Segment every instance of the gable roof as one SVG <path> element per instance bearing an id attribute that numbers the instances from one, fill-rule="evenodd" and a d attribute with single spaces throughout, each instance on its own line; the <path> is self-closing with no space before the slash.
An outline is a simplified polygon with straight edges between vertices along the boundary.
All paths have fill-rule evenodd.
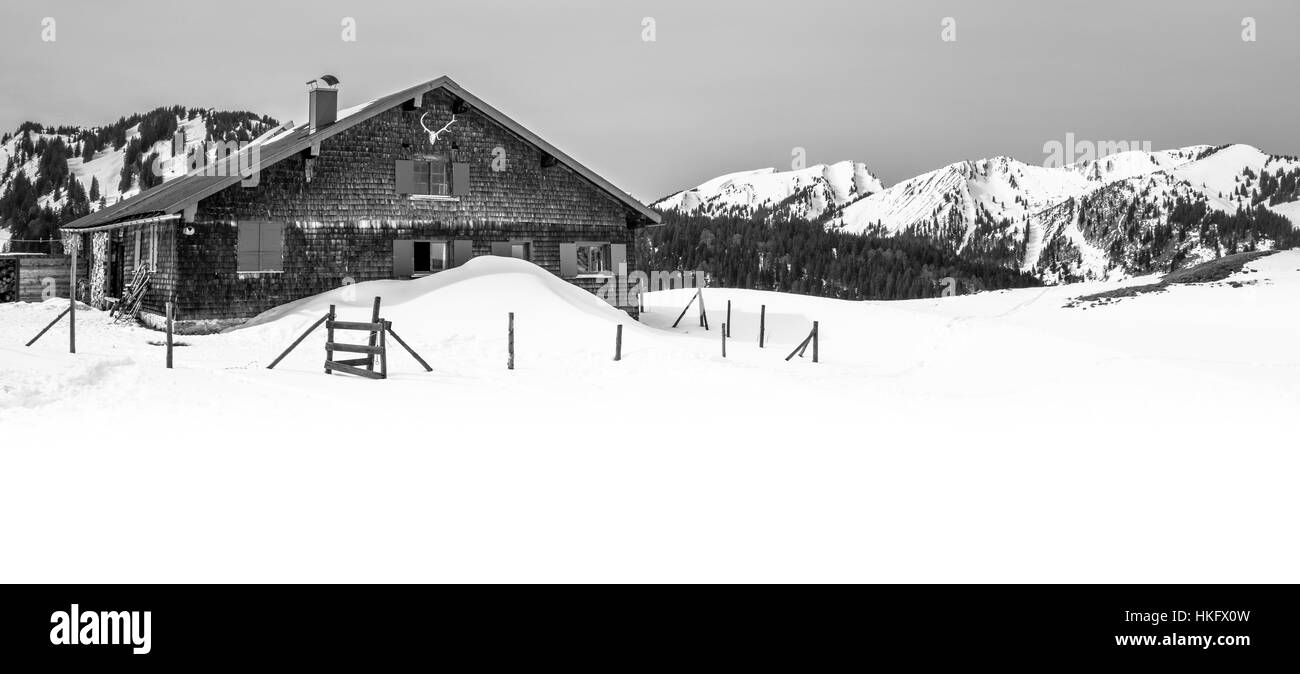
<path id="1" fill-rule="evenodd" d="M 625 205 L 645 222 L 656 224 L 662 221 L 659 214 L 499 111 L 467 91 L 448 77 L 443 76 L 349 109 L 340 110 L 338 120 L 312 132 L 309 124 L 273 133 L 259 142 L 260 166 L 266 167 L 293 156 L 352 127 L 413 98 L 440 89 L 447 91 L 527 142 L 537 147 Z M 233 154 L 227 161 L 226 175 L 187 174 L 75 220 L 60 229 L 81 232 L 125 226 L 142 219 L 173 214 L 242 180 L 237 168 L 237 158 Z"/>

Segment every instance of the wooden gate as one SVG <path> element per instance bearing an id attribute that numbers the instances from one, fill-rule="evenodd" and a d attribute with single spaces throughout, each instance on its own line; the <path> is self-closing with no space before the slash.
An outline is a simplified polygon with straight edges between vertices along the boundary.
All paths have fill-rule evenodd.
<path id="1" fill-rule="evenodd" d="M 335 309 L 332 304 L 326 322 L 327 331 L 325 373 L 330 374 L 335 371 L 373 379 L 387 379 L 386 336 L 385 322 L 380 317 L 380 297 L 375 297 L 371 322 L 352 322 L 336 320 Z M 336 330 L 359 332 L 367 332 L 367 344 L 361 344 L 336 342 Z M 335 360 L 335 352 L 365 354 L 361 357 L 339 360 Z M 379 370 L 375 371 L 377 357 Z"/>

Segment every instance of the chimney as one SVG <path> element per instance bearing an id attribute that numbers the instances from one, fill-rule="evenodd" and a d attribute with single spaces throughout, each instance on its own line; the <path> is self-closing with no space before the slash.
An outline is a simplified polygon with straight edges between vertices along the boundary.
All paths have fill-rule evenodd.
<path id="1" fill-rule="evenodd" d="M 316 84 L 322 80 L 314 80 L 308 84 L 312 87 L 309 91 L 309 111 L 308 116 L 310 131 L 314 132 L 336 121 L 338 108 L 337 103 L 338 96 L 337 81 L 333 77 L 327 76 L 329 80 L 335 80 L 332 85 L 327 79 L 326 86 L 322 87 Z"/>

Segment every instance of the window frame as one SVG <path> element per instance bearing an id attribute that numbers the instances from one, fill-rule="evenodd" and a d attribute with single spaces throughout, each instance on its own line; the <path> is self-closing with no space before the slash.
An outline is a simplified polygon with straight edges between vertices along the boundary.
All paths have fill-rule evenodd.
<path id="1" fill-rule="evenodd" d="M 611 269 L 612 263 L 612 242 L 586 241 L 575 241 L 575 255 L 576 273 L 575 278 L 596 278 L 613 276 L 615 271 Z M 586 271 L 582 270 L 581 258 L 576 254 L 584 249 L 591 249 L 597 248 L 600 250 L 601 270 L 597 271 Z"/>
<path id="2" fill-rule="evenodd" d="M 420 278 L 451 269 L 454 264 L 452 247 L 454 243 L 449 239 L 411 239 L 413 255 L 411 278 Z M 414 252 L 421 243 L 429 245 L 430 255 L 428 260 L 429 270 L 421 271 L 416 267 L 419 257 Z M 432 269 L 432 249 L 434 245 L 441 245 L 443 253 L 442 258 L 442 269 Z"/>
<path id="3" fill-rule="evenodd" d="M 428 154 L 416 155 L 412 157 L 412 191 L 409 197 L 417 199 L 456 199 L 453 195 L 452 174 L 452 159 L 449 153 L 444 154 Z M 442 187 L 446 190 L 443 192 L 432 192 L 434 173 L 431 167 L 437 162 L 442 162 Z M 419 168 L 422 164 L 430 166 L 426 183 L 422 187 L 418 178 Z"/>

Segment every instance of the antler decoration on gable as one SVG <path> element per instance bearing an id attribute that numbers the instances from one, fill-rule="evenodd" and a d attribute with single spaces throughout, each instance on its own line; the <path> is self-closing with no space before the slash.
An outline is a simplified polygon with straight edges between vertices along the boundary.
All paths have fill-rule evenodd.
<path id="1" fill-rule="evenodd" d="M 454 112 L 450 121 L 440 129 L 435 131 L 426 126 L 423 119 L 430 113 L 426 112 L 420 117 L 420 123 L 427 133 L 428 133 L 430 145 L 435 145 L 440 135 L 448 129 L 456 120 Z"/>

